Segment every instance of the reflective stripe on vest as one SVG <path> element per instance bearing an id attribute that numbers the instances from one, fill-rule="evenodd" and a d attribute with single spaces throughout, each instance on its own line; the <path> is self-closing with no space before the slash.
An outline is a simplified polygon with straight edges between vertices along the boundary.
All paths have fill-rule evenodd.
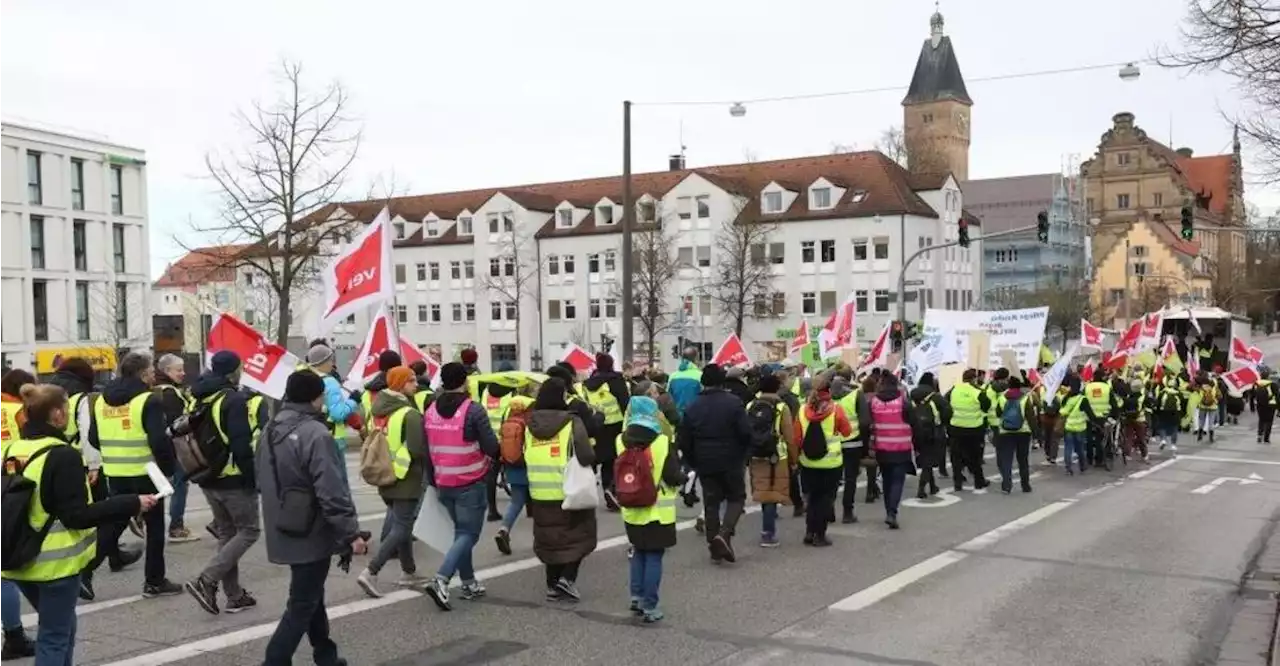
<path id="1" fill-rule="evenodd" d="M 999 395 L 991 384 L 987 384 L 982 390 L 987 396 L 991 405 L 986 416 L 987 424 L 993 427 L 997 426 L 999 421 L 998 413 L 996 408 Z"/>
<path id="2" fill-rule="evenodd" d="M 465 486 L 483 479 L 488 469 L 488 459 L 480 449 L 478 442 L 468 442 L 464 438 L 466 416 L 472 403 L 469 398 L 464 400 L 452 417 L 447 419 L 439 414 L 437 403 L 433 403 L 424 416 L 424 429 L 427 436 L 429 454 L 434 471 L 437 487 L 448 488 Z"/>
<path id="3" fill-rule="evenodd" d="M 539 501 L 559 501 L 565 498 L 563 487 L 564 472 L 572 446 L 572 421 L 564 425 L 553 438 L 541 439 L 534 436 L 531 429 L 525 428 L 524 459 L 528 477 L 530 498 Z"/>
<path id="4" fill-rule="evenodd" d="M 826 443 L 826 455 L 818 460 L 811 460 L 802 452 L 799 459 L 800 466 L 816 469 L 832 469 L 841 467 L 843 463 L 842 445 L 841 436 L 835 432 L 836 417 L 833 410 L 823 420 L 820 424 Z M 807 435 L 810 421 L 807 415 L 807 409 L 802 406 L 800 420 L 803 435 Z"/>
<path id="5" fill-rule="evenodd" d="M 37 557 L 21 569 L 3 572 L 3 578 L 20 581 L 43 582 L 56 580 L 79 574 L 93 560 L 96 553 L 96 528 L 73 530 L 65 528 L 60 522 L 50 516 L 43 506 L 40 489 L 44 464 L 49 459 L 47 454 L 41 456 L 23 469 L 22 475 L 37 484 L 37 488 L 32 497 L 28 522 L 33 529 L 41 530 L 50 519 L 54 521 L 44 539 Z M 67 442 L 51 437 L 32 440 L 18 440 L 8 445 L 5 455 L 24 461 L 37 451 L 49 446 L 64 446 Z M 86 477 L 86 497 L 91 492 Z"/>
<path id="6" fill-rule="evenodd" d="M 1110 416 L 1111 412 L 1110 397 L 1111 399 L 1111 386 L 1109 382 L 1089 382 L 1084 389 L 1084 393 L 1092 408 L 1095 415 L 1099 418 L 1104 418 Z"/>
<path id="7" fill-rule="evenodd" d="M 1061 414 L 1066 416 L 1066 421 L 1064 427 L 1065 432 L 1083 432 L 1087 429 L 1088 419 L 1081 406 L 1085 399 L 1082 395 L 1076 394 L 1065 399 L 1061 410 Z"/>
<path id="8" fill-rule="evenodd" d="M 13 441 L 17 441 L 20 437 L 17 416 L 23 407 L 23 402 L 11 402 L 7 400 L 0 402 L 0 443 L 8 443 Z"/>
<path id="9" fill-rule="evenodd" d="M 950 425 L 960 428 L 977 428 L 982 426 L 984 422 L 984 417 L 979 404 L 979 390 L 970 383 L 965 382 L 956 385 L 951 391 L 950 402 L 953 412 Z"/>
<path id="10" fill-rule="evenodd" d="M 1270 398 L 1265 403 L 1276 407 L 1277 401 L 1276 392 L 1271 389 L 1272 381 L 1268 379 L 1263 379 L 1256 382 L 1256 387 L 1264 392 Z M 1257 399 L 1255 395 L 1255 402 Z"/>
<path id="11" fill-rule="evenodd" d="M 223 402 L 229 390 L 223 390 L 200 401 L 204 402 L 213 401 L 210 410 L 216 430 L 223 445 L 229 448 L 229 440 L 222 422 Z M 227 462 L 217 477 L 222 478 L 241 475 L 241 471 L 235 463 L 232 455 L 229 450 Z M 250 446 L 256 453 L 257 443 L 257 437 L 251 437 Z M 252 430 L 253 412 L 251 409 L 250 414 L 251 432 Z"/>
<path id="12" fill-rule="evenodd" d="M 116 406 L 108 405 L 105 399 L 98 400 L 94 406 L 95 421 L 97 425 L 102 462 L 102 472 L 109 477 L 142 477 L 147 475 L 146 463 L 154 461 L 143 422 L 144 405 L 151 396 L 151 392 L 144 392 L 131 399 L 127 404 Z"/>
<path id="13" fill-rule="evenodd" d="M 83 393 L 77 393 L 72 395 L 68 399 L 68 416 L 67 423 L 64 429 L 64 434 L 71 445 L 79 451 L 81 446 L 78 418 L 80 404 L 87 394 Z"/>
<path id="14" fill-rule="evenodd" d="M 861 444 L 853 442 L 860 436 L 858 417 L 858 399 L 860 395 L 861 389 L 855 389 L 837 401 L 837 403 L 844 412 L 851 426 L 851 435 L 843 440 L 850 445 L 847 448 L 853 448 Z"/>
<path id="15" fill-rule="evenodd" d="M 597 411 L 603 415 L 605 425 L 613 425 L 623 422 L 623 414 L 619 403 L 606 382 L 594 391 L 587 391 L 586 401 Z"/>
<path id="16" fill-rule="evenodd" d="M 404 479 L 408 472 L 411 462 L 404 431 L 404 420 L 412 407 L 406 405 L 397 409 L 388 417 L 386 435 L 394 473 L 397 479 Z"/>
<path id="17" fill-rule="evenodd" d="M 664 525 L 675 525 L 677 517 L 676 508 L 677 489 L 666 487 L 662 482 L 662 471 L 670 451 L 670 441 L 666 435 L 659 435 L 648 445 L 652 460 L 654 481 L 658 494 L 656 504 L 643 508 L 632 508 L 622 507 L 621 511 L 624 522 L 631 525 L 645 525 L 655 522 Z M 625 448 L 621 434 L 616 441 L 616 453 L 620 456 Z"/>
<path id="18" fill-rule="evenodd" d="M 904 419 L 903 414 L 906 398 L 901 394 L 896 398 L 887 402 L 873 396 L 870 401 L 870 406 L 873 423 L 873 449 L 881 451 L 892 452 L 911 451 L 913 447 L 911 427 Z"/>

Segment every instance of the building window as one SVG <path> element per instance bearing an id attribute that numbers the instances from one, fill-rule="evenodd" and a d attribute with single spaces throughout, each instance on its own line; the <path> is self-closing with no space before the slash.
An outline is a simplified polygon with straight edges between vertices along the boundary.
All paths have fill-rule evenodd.
<path id="1" fill-rule="evenodd" d="M 112 224 L 113 246 L 113 263 L 114 271 L 118 273 L 122 273 L 126 271 L 125 239 L 125 228 L 123 224 Z"/>
<path id="2" fill-rule="evenodd" d="M 868 258 L 868 241 L 864 237 L 863 239 L 853 239 L 853 252 L 855 261 L 866 261 Z"/>
<path id="3" fill-rule="evenodd" d="M 576 271 L 575 260 L 574 255 L 570 254 L 562 256 L 562 272 L 566 275 L 573 275 Z"/>
<path id="4" fill-rule="evenodd" d="M 879 260 L 888 259 L 889 257 L 889 239 L 885 238 L 878 238 L 874 240 L 874 258 Z"/>
<path id="5" fill-rule="evenodd" d="M 816 314 L 817 308 L 816 296 L 815 292 L 802 292 L 802 315 L 811 315 Z"/>
<path id="6" fill-rule="evenodd" d="M 601 318 L 601 300 L 598 298 L 590 298 L 588 304 L 588 315 L 590 319 L 597 320 Z"/>
<path id="7" fill-rule="evenodd" d="M 697 218 L 702 219 L 709 218 L 710 214 L 709 195 L 697 195 L 695 199 Z"/>
<path id="8" fill-rule="evenodd" d="M 471 216 L 463 216 L 458 218 L 459 235 L 469 236 L 473 235 L 473 224 Z"/>
<path id="9" fill-rule="evenodd" d="M 1144 262 L 1135 262 L 1133 265 L 1133 274 L 1140 277 L 1148 275 L 1148 264 Z"/>
<path id="10" fill-rule="evenodd" d="M 602 205 L 597 208 L 597 222 L 602 225 L 610 225 L 614 223 L 613 214 L 613 206 L 609 205 Z"/>
<path id="11" fill-rule="evenodd" d="M 440 323 L 442 318 L 441 308 L 440 304 L 430 304 L 430 321 L 433 323 Z"/>
<path id="12" fill-rule="evenodd" d="M 880 289 L 875 291 L 875 311 L 879 313 L 889 312 L 889 294 L 888 290 Z"/>
<path id="13" fill-rule="evenodd" d="M 506 301 L 505 306 L 506 319 L 509 321 L 516 321 L 518 318 L 518 311 L 517 304 L 512 301 Z"/>
<path id="14" fill-rule="evenodd" d="M 509 211 L 499 213 L 498 212 L 488 213 L 486 217 L 490 234 L 496 234 L 502 232 L 513 232 L 514 218 L 513 213 Z"/>
<path id="15" fill-rule="evenodd" d="M 43 280 L 32 280 L 32 293 L 34 336 L 37 341 L 48 341 L 48 305 L 47 282 Z"/>
<path id="16" fill-rule="evenodd" d="M 41 169 L 42 155 L 38 152 L 28 150 L 27 155 L 28 195 L 28 203 L 32 205 L 42 205 L 42 180 Z"/>
<path id="17" fill-rule="evenodd" d="M 452 303 L 451 306 L 451 320 L 455 323 L 460 323 L 462 320 L 462 305 L 459 303 Z"/>
<path id="18" fill-rule="evenodd" d="M 1152 203 L 1154 207 L 1159 207 L 1163 206 L 1163 194 L 1158 192 L 1152 194 Z"/>
<path id="19" fill-rule="evenodd" d="M 42 216 L 32 215 L 29 222 L 30 232 L 31 267 L 34 269 L 45 269 L 45 221 Z"/>
<path id="20" fill-rule="evenodd" d="M 828 315 L 836 311 L 836 291 L 823 291 L 819 293 L 819 300 L 820 314 L 824 315 Z"/>
<path id="21" fill-rule="evenodd" d="M 415 268 L 416 280 L 419 282 L 424 282 L 427 278 L 427 267 L 426 263 L 415 263 Z"/>
<path id="22" fill-rule="evenodd" d="M 431 238 L 435 238 L 439 236 L 439 228 L 440 222 L 436 219 L 430 219 L 425 222 L 425 236 Z"/>
<path id="23" fill-rule="evenodd" d="M 516 265 L 514 257 L 503 257 L 503 272 L 505 277 L 513 277 L 515 274 Z"/>
<path id="24" fill-rule="evenodd" d="M 111 173 L 110 190 L 111 210 L 112 214 L 119 215 L 123 215 L 123 169 L 119 165 L 110 167 Z"/>
<path id="25" fill-rule="evenodd" d="M 1107 300 L 1109 305 L 1117 305 L 1124 301 L 1125 291 L 1124 289 L 1117 288 L 1108 290 L 1108 296 Z"/>
<path id="26" fill-rule="evenodd" d="M 559 321 L 561 318 L 561 304 L 559 300 L 553 300 L 548 300 L 547 307 L 547 317 L 549 321 Z"/>
<path id="27" fill-rule="evenodd" d="M 548 275 L 558 275 L 560 264 L 558 255 L 552 254 L 547 256 L 547 269 Z"/>
<path id="28" fill-rule="evenodd" d="M 417 321 L 420 323 L 425 323 L 428 318 L 428 306 L 424 304 L 419 304 L 417 307 Z"/>
<path id="29" fill-rule="evenodd" d="M 468 280 L 474 279 L 475 275 L 475 267 L 474 260 L 463 260 L 463 277 Z"/>
<path id="30" fill-rule="evenodd" d="M 571 321 L 576 319 L 576 303 L 572 300 L 562 300 L 562 315 L 565 320 Z"/>
<path id="31" fill-rule="evenodd" d="M 588 274 L 596 274 L 600 272 L 600 266 L 599 253 L 593 253 L 588 255 Z"/>
<path id="32" fill-rule="evenodd" d="M 501 261 L 499 257 L 491 257 L 489 261 L 489 273 L 490 277 L 499 277 L 501 274 Z"/>
<path id="33" fill-rule="evenodd" d="M 774 292 L 771 297 L 772 305 L 772 315 L 777 316 L 783 316 L 786 312 L 786 294 L 783 292 Z"/>
<path id="34" fill-rule="evenodd" d="M 866 198 L 869 193 L 865 190 L 855 190 L 852 195 L 850 201 L 855 204 L 862 203 Z"/>
<path id="35" fill-rule="evenodd" d="M 763 212 L 769 214 L 782 212 L 782 192 L 766 192 L 763 196 Z"/>
<path id="36" fill-rule="evenodd" d="M 455 260 L 450 262 L 450 272 L 452 280 L 460 280 L 462 277 L 461 262 Z"/>
<path id="37" fill-rule="evenodd" d="M 605 252 L 604 257 L 604 271 L 607 273 L 611 273 L 616 271 L 616 261 L 617 255 L 615 251 L 610 250 Z"/>
<path id="38" fill-rule="evenodd" d="M 84 210 L 84 164 L 83 160 L 73 158 L 71 161 L 71 205 L 73 210 L 81 211 Z"/>
<path id="39" fill-rule="evenodd" d="M 1122 209 L 1128 209 L 1130 204 L 1130 195 L 1126 193 L 1122 194 L 1118 194 L 1116 198 L 1117 204 L 1117 208 Z"/>
<path id="40" fill-rule="evenodd" d="M 697 266 L 700 268 L 706 268 L 711 266 L 711 246 L 697 246 Z"/>
<path id="41" fill-rule="evenodd" d="M 395 240 L 403 240 L 405 237 L 405 225 L 400 222 L 393 223 L 394 237 Z"/>
<path id="42" fill-rule="evenodd" d="M 87 271 L 87 247 L 86 222 L 79 220 L 73 221 L 73 243 L 74 265 L 76 271 Z"/>
<path id="43" fill-rule="evenodd" d="M 440 280 L 441 274 L 439 262 L 429 262 L 427 275 L 431 281 L 436 281 Z"/>
<path id="44" fill-rule="evenodd" d="M 811 208 L 816 209 L 826 209 L 831 207 L 831 189 L 825 187 L 821 188 L 812 188 L 811 193 L 812 200 L 811 203 Z"/>
<path id="45" fill-rule="evenodd" d="M 1126 166 L 1130 164 L 1131 158 L 1131 154 L 1127 152 L 1122 152 L 1117 154 L 1117 164 L 1120 166 Z"/>
<path id="46" fill-rule="evenodd" d="M 654 202 L 650 201 L 644 201 L 639 204 L 640 222 L 645 223 L 652 223 L 656 221 L 656 206 Z"/>
<path id="47" fill-rule="evenodd" d="M 605 299 L 605 317 L 611 319 L 618 318 L 618 299 L 611 297 Z"/>
<path id="48" fill-rule="evenodd" d="M 677 197 L 677 214 L 680 220 L 687 220 L 691 218 L 692 214 L 692 197 L 687 196 Z"/>
<path id="49" fill-rule="evenodd" d="M 832 263 L 836 261 L 835 240 L 823 240 L 820 242 L 821 258 L 821 263 Z"/>
<path id="50" fill-rule="evenodd" d="M 816 255 L 815 250 L 815 241 L 801 241 L 801 259 L 802 263 L 809 264 L 815 263 L 815 259 Z"/>
<path id="51" fill-rule="evenodd" d="M 922 122 L 925 124 L 931 124 L 934 119 L 933 113 L 922 113 Z"/>
<path id="52" fill-rule="evenodd" d="M 856 312 L 868 312 L 868 290 L 855 290 L 855 308 Z"/>
<path id="53" fill-rule="evenodd" d="M 91 336 L 89 311 L 90 307 L 89 288 L 89 283 L 81 281 L 75 283 L 77 340 L 88 340 Z"/>
<path id="54" fill-rule="evenodd" d="M 694 247 L 679 247 L 677 250 L 677 264 L 681 267 L 693 267 Z"/>
<path id="55" fill-rule="evenodd" d="M 491 363 L 492 367 L 495 371 L 500 367 L 509 364 L 514 366 L 518 360 L 517 350 L 515 344 L 491 344 Z"/>
<path id="56" fill-rule="evenodd" d="M 497 301 L 491 301 L 491 321 L 500 321 L 502 318 L 503 310 L 502 303 Z"/>
<path id="57" fill-rule="evenodd" d="M 473 302 L 468 302 L 464 304 L 465 314 L 465 320 L 468 322 L 475 322 L 476 318 L 476 304 Z"/>
<path id="58" fill-rule="evenodd" d="M 399 305 L 395 307 L 396 313 L 396 319 L 399 324 L 404 324 L 408 323 L 408 314 L 407 305 Z"/>
<path id="59" fill-rule="evenodd" d="M 1132 255 L 1135 257 L 1144 257 L 1148 256 L 1148 248 L 1143 245 L 1134 245 L 1131 249 Z"/>
<path id="60" fill-rule="evenodd" d="M 558 211 L 557 220 L 557 226 L 560 228 L 570 228 L 573 224 L 573 210 L 566 208 Z"/>
<path id="61" fill-rule="evenodd" d="M 116 337 L 122 340 L 128 337 L 129 307 L 128 287 L 127 283 L 118 282 L 115 286 L 116 293 L 114 306 L 115 314 L 115 321 Z"/>
<path id="62" fill-rule="evenodd" d="M 396 264 L 394 267 L 394 279 L 396 284 L 405 284 L 406 280 L 406 268 L 404 264 Z"/>

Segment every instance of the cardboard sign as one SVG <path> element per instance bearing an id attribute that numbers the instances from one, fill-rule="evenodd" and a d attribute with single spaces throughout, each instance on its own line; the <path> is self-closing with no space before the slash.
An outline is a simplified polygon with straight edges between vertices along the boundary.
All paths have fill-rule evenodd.
<path id="1" fill-rule="evenodd" d="M 965 368 L 964 364 L 955 363 L 957 364 L 948 364 L 941 366 L 938 375 L 939 390 L 943 394 L 950 390 L 956 385 L 961 382 Z"/>
<path id="2" fill-rule="evenodd" d="M 983 330 L 968 331 L 968 345 L 966 361 L 969 367 L 981 370 L 987 370 L 990 359 L 990 334 Z"/>
<path id="3" fill-rule="evenodd" d="M 1020 369 L 1018 363 L 1017 353 L 1011 349 L 1003 349 L 999 351 L 999 356 L 1003 367 L 1007 368 L 1012 374 L 1020 374 Z"/>
<path id="4" fill-rule="evenodd" d="M 851 368 L 859 368 L 860 352 L 856 347 L 847 347 L 841 350 L 841 361 Z"/>

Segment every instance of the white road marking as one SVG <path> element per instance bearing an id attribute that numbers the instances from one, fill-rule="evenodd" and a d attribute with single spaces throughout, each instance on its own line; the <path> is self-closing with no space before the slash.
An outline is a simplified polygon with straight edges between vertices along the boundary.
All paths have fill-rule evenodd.
<path id="1" fill-rule="evenodd" d="M 272 621 L 151 652 L 109 663 L 105 666 L 158 666 L 188 659 L 250 641 L 269 637 L 274 631 L 279 621 Z M 423 598 L 424 594 L 409 590 L 397 590 L 377 599 L 363 599 L 325 609 L 331 620 L 388 606 L 400 602 Z M 535 556 L 487 568 L 476 572 L 478 580 L 488 580 L 540 567 L 542 563 Z M 624 534 L 597 542 L 596 552 L 618 547 L 629 543 Z M 691 529 L 697 521 L 687 520 L 676 524 L 677 531 Z M 745 513 L 750 514 L 760 511 L 759 504 L 746 507 Z M 455 579 L 454 587 L 460 583 Z"/>
<path id="2" fill-rule="evenodd" d="M 1174 457 L 1142 470 L 1129 474 L 1127 478 L 1139 479 L 1172 465 L 1177 462 L 1180 458 Z"/>
<path id="3" fill-rule="evenodd" d="M 1257 484 L 1263 480 L 1261 476 L 1256 474 L 1251 474 L 1249 478 L 1229 477 L 1219 477 L 1204 485 L 1190 491 L 1193 494 L 1199 494 L 1203 495 L 1208 494 L 1217 488 L 1229 482 L 1235 482 L 1241 486 Z"/>
<path id="4" fill-rule="evenodd" d="M 1209 462 L 1218 462 L 1244 464 L 1267 465 L 1280 465 L 1280 461 L 1221 457 L 1194 455 L 1183 455 L 1178 457 L 1179 460 L 1189 460 Z"/>

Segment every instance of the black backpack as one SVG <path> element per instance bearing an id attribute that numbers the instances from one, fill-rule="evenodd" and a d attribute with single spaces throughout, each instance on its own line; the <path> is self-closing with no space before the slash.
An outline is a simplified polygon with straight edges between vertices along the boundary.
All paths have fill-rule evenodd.
<path id="1" fill-rule="evenodd" d="M 51 516 L 39 531 L 31 527 L 29 518 L 32 504 L 38 491 L 38 483 L 23 476 L 22 470 L 58 444 L 54 444 L 37 450 L 24 462 L 14 457 L 8 457 L 3 461 L 4 469 L 2 481 L 2 500 L 0 510 L 0 527 L 3 531 L 3 552 L 0 567 L 3 571 L 15 571 L 27 566 L 39 555 L 44 540 L 55 519 Z"/>
<path id="2" fill-rule="evenodd" d="M 778 408 L 776 404 L 765 400 L 758 399 L 751 402 L 747 409 L 748 420 L 753 436 L 751 454 L 753 458 L 772 459 L 778 456 L 777 447 L 778 443 L 777 420 Z"/>
<path id="3" fill-rule="evenodd" d="M 801 450 L 804 456 L 812 461 L 817 461 L 827 455 L 827 440 L 822 425 L 822 421 L 811 421 L 808 425 L 804 433 Z"/>
<path id="4" fill-rule="evenodd" d="M 218 431 L 214 418 L 214 409 L 221 407 L 228 391 L 224 389 L 213 396 L 200 400 L 186 413 L 175 420 L 170 429 L 176 457 L 188 480 L 199 485 L 216 478 L 225 467 L 230 457 L 229 448 Z"/>

